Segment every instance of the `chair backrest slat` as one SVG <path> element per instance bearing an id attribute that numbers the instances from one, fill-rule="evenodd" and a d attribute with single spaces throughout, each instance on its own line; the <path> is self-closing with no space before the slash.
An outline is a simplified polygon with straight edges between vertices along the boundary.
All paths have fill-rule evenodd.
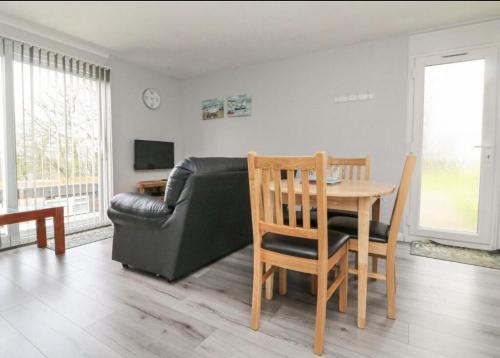
<path id="1" fill-rule="evenodd" d="M 274 168 L 273 173 L 274 195 L 276 222 L 279 225 L 283 225 L 284 222 L 283 217 L 283 208 L 281 191 L 281 172 L 279 169 L 275 169 Z"/>
<path id="2" fill-rule="evenodd" d="M 370 157 L 368 156 L 364 158 L 342 158 L 328 157 L 328 166 L 335 168 L 339 168 L 341 171 L 341 179 L 360 180 L 370 180 Z M 364 176 L 362 172 L 364 168 Z"/>
<path id="3" fill-rule="evenodd" d="M 416 156 L 412 154 L 408 154 L 406 158 L 395 202 L 392 213 L 390 225 L 389 238 L 389 245 L 396 245 L 397 236 L 403 215 L 406 201 L 408 194 L 410 186 L 411 179 L 414 169 L 416 162 Z"/>
<path id="4" fill-rule="evenodd" d="M 287 199 L 288 209 L 289 225 L 292 227 L 296 227 L 296 203 L 294 175 L 294 171 L 293 169 L 291 170 L 287 170 L 287 183 L 288 195 Z"/>
<path id="5" fill-rule="evenodd" d="M 310 195 L 308 175 L 309 175 L 309 171 L 303 170 L 301 172 L 301 177 L 302 179 L 307 178 L 307 180 L 302 180 L 302 195 L 301 200 L 302 206 L 302 210 L 303 228 L 308 229 L 311 227 L 310 220 L 310 209 L 311 211 L 310 202 Z"/>
<path id="6" fill-rule="evenodd" d="M 262 172 L 262 185 L 263 199 L 264 217 L 266 222 L 273 222 L 273 208 L 271 204 L 270 181 L 270 170 L 268 169 L 263 169 Z"/>

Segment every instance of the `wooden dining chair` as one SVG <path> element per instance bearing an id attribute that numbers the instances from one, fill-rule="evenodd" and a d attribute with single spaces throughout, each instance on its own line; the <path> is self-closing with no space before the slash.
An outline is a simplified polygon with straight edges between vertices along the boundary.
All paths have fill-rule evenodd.
<path id="1" fill-rule="evenodd" d="M 391 319 L 395 319 L 396 313 L 395 260 L 397 238 L 410 186 L 410 182 L 416 161 L 416 155 L 410 154 L 406 158 L 402 175 L 389 226 L 377 221 L 370 221 L 369 255 L 376 258 L 381 258 L 386 260 L 386 270 L 385 275 L 374 271 L 368 273 L 369 278 L 381 280 L 385 280 L 387 288 L 387 316 Z M 358 246 L 357 234 L 358 226 L 357 218 L 337 216 L 329 219 L 329 229 L 340 231 L 350 235 L 349 246 L 349 250 L 357 252 Z M 357 268 L 350 268 L 349 273 L 357 275 Z"/>
<path id="2" fill-rule="evenodd" d="M 254 269 L 252 303 L 251 328 L 255 330 L 259 328 L 263 284 L 272 278 L 275 271 L 279 269 L 280 277 L 286 277 L 286 269 L 317 275 L 317 290 L 316 326 L 314 345 L 314 352 L 320 356 L 323 352 L 327 300 L 339 289 L 339 311 L 345 312 L 347 305 L 348 235 L 327 229 L 327 203 L 325 174 L 327 163 L 326 153 L 320 152 L 311 157 L 261 157 L 250 151 L 248 155 L 248 167 L 252 215 L 254 251 Z M 309 180 L 295 181 L 294 174 L 296 170 L 300 170 L 303 178 L 308 178 L 308 171 L 316 171 L 315 191 Z M 317 206 L 318 227 L 311 227 L 309 212 L 312 205 Z M 340 266 L 340 272 L 333 283 L 328 288 L 328 274 L 336 264 Z M 296 214 L 296 205 L 300 205 L 304 208 L 301 226 L 297 225 Z M 283 219 L 283 203 L 289 204 L 289 220 L 285 223 Z M 280 288 L 280 294 L 286 294 L 286 280 L 282 280 L 285 286 Z M 282 181 L 281 171 L 287 171 L 286 179 Z"/>
<path id="3" fill-rule="evenodd" d="M 334 169 L 338 169 L 341 175 L 341 179 L 354 180 L 370 180 L 371 168 L 371 163 L 370 156 L 363 157 L 357 158 L 349 158 L 331 157 L 331 155 L 328 159 L 328 167 Z M 357 217 L 357 212 L 351 212 L 340 210 L 332 209 L 328 209 L 328 217 L 330 218 L 334 216 L 348 216 Z"/>
<path id="4" fill-rule="evenodd" d="M 328 166 L 336 169 L 340 169 L 342 179 L 361 180 L 370 180 L 370 158 L 371 157 L 367 156 L 362 158 L 346 158 L 328 157 Z"/>
<path id="5" fill-rule="evenodd" d="M 362 180 L 370 180 L 370 158 L 369 156 L 357 158 L 338 158 L 329 156 L 327 162 L 328 168 L 340 170 L 341 179 Z M 350 216 L 357 217 L 357 212 L 351 212 L 342 210 L 328 209 L 328 218 L 335 216 Z M 317 224 L 316 210 L 312 208 L 310 213 L 312 226 L 316 226 Z M 302 212 L 297 212 L 297 219 L 299 223 L 302 219 Z M 285 221 L 288 220 L 288 213 L 285 211 Z M 297 173 L 295 173 L 296 177 Z"/>
<path id="6" fill-rule="evenodd" d="M 356 180 L 370 180 L 371 170 L 371 160 L 370 156 L 353 158 L 345 158 L 328 156 L 328 167 L 339 170 L 341 174 L 341 179 Z M 332 209 L 328 209 L 328 217 L 329 219 L 336 216 L 348 216 L 357 218 L 359 213 L 342 210 Z M 374 212 L 378 219 L 380 204 L 380 200 L 379 198 L 375 204 L 374 202 Z M 377 258 L 372 258 L 372 270 L 377 271 L 378 265 Z M 316 288 L 314 282 L 311 285 L 311 291 L 314 295 L 316 292 Z M 356 251 L 355 256 L 356 268 L 357 266 L 357 253 Z"/>
<path id="7" fill-rule="evenodd" d="M 329 156 L 327 162 L 328 169 L 339 170 L 341 179 L 356 180 L 369 180 L 370 178 L 371 163 L 370 156 L 354 158 L 345 158 Z M 327 209 L 327 215 L 329 219 L 335 216 L 346 216 L 357 217 L 359 213 L 342 210 L 332 209 Z M 314 296 L 317 292 L 316 282 L 317 282 L 315 275 L 311 276 L 311 292 Z M 311 220 L 313 227 L 317 222 L 316 213 L 315 209 L 311 209 Z M 377 260 L 372 258 L 372 266 L 376 271 L 377 264 Z M 301 220 L 301 211 L 298 214 L 298 219 Z M 376 208 L 380 203 L 380 201 L 374 204 Z M 271 294 L 272 293 L 266 292 L 268 299 Z M 355 260 L 357 263 L 357 253 L 355 253 Z"/>

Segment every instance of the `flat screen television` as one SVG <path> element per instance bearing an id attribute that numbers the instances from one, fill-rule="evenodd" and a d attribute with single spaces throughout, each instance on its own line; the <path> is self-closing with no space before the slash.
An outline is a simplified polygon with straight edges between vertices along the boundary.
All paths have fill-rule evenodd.
<path id="1" fill-rule="evenodd" d="M 135 155 L 134 160 L 134 170 L 140 170 L 169 169 L 174 167 L 174 143 L 172 142 L 153 141 L 145 140 L 134 140 L 134 151 Z"/>

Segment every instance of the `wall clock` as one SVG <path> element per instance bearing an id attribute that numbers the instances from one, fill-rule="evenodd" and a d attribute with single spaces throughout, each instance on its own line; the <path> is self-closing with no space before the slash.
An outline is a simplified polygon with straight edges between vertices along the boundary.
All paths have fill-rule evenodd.
<path id="1" fill-rule="evenodd" d="M 143 95 L 143 101 L 146 107 L 153 110 L 159 108 L 159 107 L 161 103 L 161 99 L 159 94 L 155 89 L 149 88 L 144 90 Z"/>

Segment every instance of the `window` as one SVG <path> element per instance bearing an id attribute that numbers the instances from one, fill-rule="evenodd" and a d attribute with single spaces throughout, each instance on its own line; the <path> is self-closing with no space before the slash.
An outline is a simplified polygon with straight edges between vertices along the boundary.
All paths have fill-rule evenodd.
<path id="1" fill-rule="evenodd" d="M 9 132 L 2 135 L 15 137 L 10 149 L 14 153 L 15 165 L 8 167 L 16 172 L 6 184 L 6 190 L 15 194 L 8 206 L 24 210 L 44 207 L 63 206 L 65 210 L 66 232 L 73 232 L 99 226 L 107 222 L 105 213 L 109 199 L 111 180 L 111 168 L 109 160 L 110 142 L 109 89 L 110 71 L 106 68 L 29 45 L 4 39 L 6 71 L 11 70 L 13 97 L 10 104 L 6 100 L 6 106 L 12 105 L 13 116 L 3 120 L 12 121 Z M 18 232 L 9 233 L 11 239 L 10 246 L 34 240 L 34 223 L 19 224 Z"/>

